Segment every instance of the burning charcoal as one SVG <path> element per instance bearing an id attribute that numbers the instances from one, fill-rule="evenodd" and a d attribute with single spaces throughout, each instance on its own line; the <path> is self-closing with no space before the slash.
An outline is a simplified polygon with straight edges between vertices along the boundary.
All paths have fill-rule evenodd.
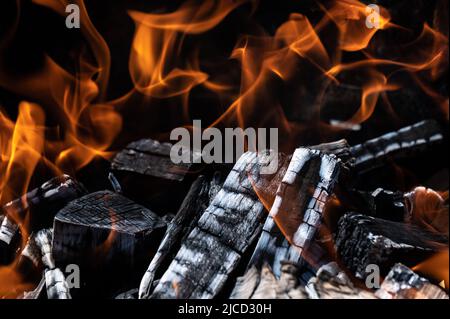
<path id="1" fill-rule="evenodd" d="M 180 163 L 175 165 L 170 158 L 170 152 L 172 145 L 168 143 L 160 143 L 157 141 L 149 139 L 143 139 L 131 143 L 113 159 L 111 167 L 124 195 L 149 207 L 156 212 L 162 215 L 168 212 L 176 212 L 188 189 L 189 174 L 192 164 L 188 164 Z"/>
<path id="2" fill-rule="evenodd" d="M 345 265 L 359 278 L 366 278 L 366 267 L 371 264 L 377 265 L 380 269 L 382 275 L 386 275 L 393 265 L 399 261 L 407 265 L 413 265 L 442 249 L 448 245 L 448 240 L 446 237 L 433 233 L 410 224 L 393 222 L 359 214 L 349 213 L 340 218 L 338 225 L 338 229 L 335 240 L 337 251 Z"/>
<path id="3" fill-rule="evenodd" d="M 119 285 L 122 279 L 124 283 L 138 285 L 139 275 L 144 272 L 146 263 L 151 259 L 160 241 L 165 229 L 165 223 L 155 214 L 148 209 L 135 203 L 121 195 L 108 191 L 99 191 L 85 196 L 71 202 L 56 215 L 54 225 L 53 254 L 57 266 L 61 267 L 73 263 L 79 265 L 85 279 L 95 287 L 95 285 L 103 285 L 100 291 L 107 293 L 109 285 Z M 119 279 L 112 281 L 112 276 Z"/>
<path id="4" fill-rule="evenodd" d="M 404 194 L 400 192 L 395 192 L 379 188 L 371 192 L 358 191 L 352 192 L 355 196 L 354 200 L 356 201 L 358 210 L 374 217 L 395 221 L 404 221 L 406 214 L 406 209 L 405 205 Z"/>
<path id="5" fill-rule="evenodd" d="M 232 272 L 237 268 L 242 256 L 260 233 L 265 215 L 264 206 L 258 199 L 252 186 L 253 181 L 258 182 L 262 168 L 269 164 L 270 153 L 259 154 L 248 152 L 241 156 L 228 176 L 222 188 L 198 221 L 196 226 L 184 241 L 174 260 L 162 277 L 151 298 L 211 298 L 217 296 L 224 286 Z"/>
<path id="6" fill-rule="evenodd" d="M 379 290 L 376 291 L 376 296 L 382 299 L 447 299 L 450 297 L 439 287 L 432 284 L 426 279 L 421 277 L 410 269 L 402 264 L 396 264 L 391 270 L 383 282 Z"/>
<path id="7" fill-rule="evenodd" d="M 355 159 L 355 169 L 360 172 L 371 170 L 383 165 L 386 160 L 390 158 L 396 158 L 407 157 L 413 153 L 422 151 L 443 140 L 443 135 L 438 123 L 432 120 L 426 120 L 390 133 L 381 136 L 350 148 L 352 154 Z"/>
<path id="8" fill-rule="evenodd" d="M 45 279 L 47 290 L 47 295 L 48 299 L 72 299 L 70 292 L 70 288 L 69 288 L 64 275 L 58 267 L 54 269 L 45 269 Z"/>
<path id="9" fill-rule="evenodd" d="M 64 175 L 56 177 L 45 183 L 40 187 L 29 192 L 20 198 L 13 201 L 5 205 L 2 209 L 5 214 L 5 217 L 0 227 L 0 243 L 2 246 L 13 246 L 13 242 L 18 234 L 19 227 L 15 221 L 23 221 L 29 213 L 30 219 L 30 231 L 37 230 L 50 226 L 53 222 L 53 218 L 57 211 L 67 204 L 68 202 L 81 196 L 86 193 L 84 187 L 69 176 Z M 9 249 L 15 249 L 12 247 Z"/>
<path id="10" fill-rule="evenodd" d="M 168 228 L 164 237 L 141 282 L 139 290 L 139 298 L 141 299 L 150 297 L 153 282 L 155 278 L 160 278 L 161 269 L 166 269 L 181 246 L 182 238 L 191 232 L 193 228 L 196 224 L 203 211 L 209 206 L 210 202 L 215 196 L 220 189 L 216 186 L 220 184 L 220 176 L 216 175 L 211 182 L 206 177 L 201 176 L 193 183 L 176 216 L 168 224 Z"/>
<path id="11" fill-rule="evenodd" d="M 235 287 L 229 299 L 306 299 L 307 296 L 303 289 L 299 286 L 298 278 L 298 269 L 294 264 L 285 263 L 281 268 L 280 280 L 276 278 L 267 264 L 263 266 L 260 272 L 256 267 L 252 267 L 247 271 L 243 277 L 239 277 Z"/>
<path id="12" fill-rule="evenodd" d="M 138 299 L 138 295 L 139 289 L 135 288 L 120 294 L 115 297 L 115 299 Z"/>
<path id="13" fill-rule="evenodd" d="M 371 292 L 360 289 L 354 286 L 351 281 L 344 272 L 340 270 L 338 266 L 334 261 L 330 263 L 322 266 L 317 272 L 317 276 L 311 279 L 306 286 L 306 291 L 310 299 L 376 299 L 375 295 Z"/>
<path id="14" fill-rule="evenodd" d="M 342 161 L 343 165 L 349 168 L 354 165 L 355 159 L 352 154 L 350 150 L 350 146 L 345 139 L 343 139 L 336 141 L 312 146 L 308 146 L 307 148 L 317 150 L 327 154 L 332 154 L 339 158 Z"/>
<path id="15" fill-rule="evenodd" d="M 285 260 L 300 264 L 302 260 L 302 253 L 312 240 L 321 222 L 324 206 L 329 196 L 332 192 L 339 175 L 341 165 L 339 160 L 333 155 L 328 155 L 316 150 L 298 148 L 295 152 L 284 177 L 278 189 L 276 197 L 251 260 L 249 266 L 255 266 L 260 269 L 263 263 L 269 263 L 276 277 L 280 277 L 281 261 Z M 278 225 L 283 228 L 282 232 Z"/>

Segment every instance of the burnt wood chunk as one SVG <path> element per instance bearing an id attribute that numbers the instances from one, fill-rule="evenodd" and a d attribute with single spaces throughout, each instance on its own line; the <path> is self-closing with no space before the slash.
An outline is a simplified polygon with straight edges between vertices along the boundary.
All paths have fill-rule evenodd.
<path id="1" fill-rule="evenodd" d="M 403 158 L 415 153 L 423 151 L 438 143 L 442 142 L 444 138 L 443 134 L 439 125 L 436 121 L 430 120 L 426 120 L 410 126 L 405 127 L 397 131 L 388 133 L 360 144 L 351 147 L 350 151 L 355 159 L 355 169 L 360 172 L 368 171 L 383 165 L 389 158 Z"/>
<path id="2" fill-rule="evenodd" d="M 45 279 L 48 299 L 72 299 L 70 292 L 70 289 L 66 281 L 66 279 L 62 271 L 58 268 L 52 269 L 45 269 Z"/>
<path id="3" fill-rule="evenodd" d="M 224 286 L 232 272 L 237 268 L 242 256 L 260 233 L 266 214 L 263 204 L 258 199 L 252 186 L 253 181 L 257 183 L 261 176 L 262 169 L 270 164 L 271 153 L 261 153 L 247 152 L 241 156 L 226 179 L 222 188 L 214 198 L 209 206 L 201 216 L 195 227 L 184 241 L 174 260 L 162 277 L 151 298 L 211 298 L 217 296 Z"/>
<path id="4" fill-rule="evenodd" d="M 135 287 L 138 283 L 139 275 L 144 272 L 146 264 L 150 260 L 159 244 L 165 230 L 166 224 L 158 216 L 148 209 L 135 203 L 124 196 L 108 191 L 100 191 L 85 196 L 73 201 L 61 210 L 55 217 L 53 243 L 53 254 L 57 267 L 63 267 L 68 264 L 77 264 L 87 281 L 104 286 L 99 292 L 107 292 L 111 285 L 120 285 L 122 281 Z M 112 280 L 110 276 L 117 276 L 118 280 Z"/>
<path id="5" fill-rule="evenodd" d="M 72 200 L 80 197 L 86 193 L 85 188 L 79 183 L 67 175 L 62 175 L 54 178 L 45 183 L 41 186 L 31 191 L 19 198 L 6 204 L 2 209 L 4 217 L 0 227 L 0 245 L 4 247 L 9 247 L 10 251 L 15 249 L 14 243 L 19 238 L 19 225 L 27 219 L 27 231 L 33 231 L 52 226 L 54 216 L 58 211 Z"/>
<path id="6" fill-rule="evenodd" d="M 371 192 L 361 191 L 351 191 L 353 203 L 357 210 L 371 216 L 392 221 L 404 221 L 407 214 L 407 207 L 406 209 L 404 194 L 401 192 L 396 192 L 380 188 L 378 188 Z"/>
<path id="7" fill-rule="evenodd" d="M 350 279 L 348 277 L 338 266 L 334 261 L 323 266 L 317 271 L 317 275 L 309 281 L 305 288 L 310 299 L 376 299 L 376 296 L 372 292 L 364 290 L 354 286 Z"/>
<path id="8" fill-rule="evenodd" d="M 307 148 L 317 150 L 322 152 L 326 154 L 332 154 L 339 158 L 342 162 L 343 166 L 348 168 L 352 168 L 355 163 L 355 159 L 350 149 L 350 145 L 348 143 L 345 139 L 335 141 L 326 143 L 324 143 L 312 146 L 308 146 Z"/>
<path id="9" fill-rule="evenodd" d="M 268 217 L 263 228 L 263 231 L 249 264 L 249 267 L 254 266 L 260 269 L 264 263 L 269 263 L 276 277 L 280 277 L 282 260 L 298 263 L 303 261 L 303 251 L 307 249 L 321 223 L 324 207 L 328 198 L 332 193 L 340 172 L 341 162 L 336 156 L 325 154 L 319 151 L 305 148 L 299 148 L 294 153 L 283 178 L 278 187 L 277 193 Z"/>
<path id="10" fill-rule="evenodd" d="M 150 139 L 142 139 L 131 143 L 122 151 L 118 153 L 112 161 L 111 168 L 125 196 L 130 198 L 149 207 L 154 211 L 161 215 L 170 212 L 176 212 L 188 189 L 188 181 L 192 180 L 191 175 L 192 164 L 180 163 L 176 164 L 171 160 L 170 155 L 172 144 L 168 143 L 163 143 Z"/>
<path id="11" fill-rule="evenodd" d="M 151 262 L 140 283 L 139 294 L 139 299 L 145 299 L 150 297 L 154 280 L 162 275 L 163 272 L 168 266 L 177 252 L 180 248 L 183 237 L 190 233 L 201 215 L 206 209 L 219 190 L 220 180 L 220 174 L 215 174 L 211 181 L 202 175 L 193 183 L 176 216 L 169 222 L 167 230 L 157 252 Z"/>
<path id="12" fill-rule="evenodd" d="M 420 276 L 407 267 L 401 264 L 396 264 L 391 270 L 383 282 L 380 288 L 376 291 L 375 295 L 382 299 L 449 299 L 449 297 L 445 292 L 445 291 L 438 286 L 434 285 L 424 278 Z"/>
<path id="13" fill-rule="evenodd" d="M 382 275 L 386 275 L 393 266 L 399 262 L 409 266 L 415 265 L 426 258 L 442 249 L 447 249 L 449 239 L 436 233 L 429 232 L 414 225 L 403 223 L 399 223 L 354 213 L 347 213 L 338 221 L 338 230 L 336 234 L 335 243 L 338 254 L 345 265 L 359 278 L 365 278 L 367 274 L 366 267 L 370 264 L 374 264 L 378 266 Z"/>
<path id="14" fill-rule="evenodd" d="M 281 274 L 279 279 L 277 279 L 268 265 L 266 263 L 260 271 L 256 267 L 252 267 L 247 271 L 243 277 L 239 277 L 232 293 L 229 299 L 307 299 L 307 296 L 305 292 L 301 287 L 298 280 L 298 269 L 294 264 L 285 263 L 281 268 Z"/>

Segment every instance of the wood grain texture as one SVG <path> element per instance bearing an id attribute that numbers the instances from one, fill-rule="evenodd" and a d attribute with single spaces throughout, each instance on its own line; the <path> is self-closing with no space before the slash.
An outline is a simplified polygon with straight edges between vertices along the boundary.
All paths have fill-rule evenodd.
<path id="1" fill-rule="evenodd" d="M 303 251 L 309 245 L 321 223 L 324 206 L 337 181 L 342 163 L 335 155 L 328 155 L 320 151 L 304 148 L 300 148 L 295 151 L 283 178 L 279 185 L 274 202 L 264 226 L 263 231 L 249 264 L 249 266 L 255 266 L 260 269 L 264 263 L 269 263 L 276 277 L 281 275 L 281 261 L 288 261 L 301 264 Z"/>
<path id="2" fill-rule="evenodd" d="M 444 138 L 442 131 L 438 123 L 433 120 L 425 120 L 410 126 L 405 127 L 397 131 L 391 132 L 357 145 L 350 147 L 351 153 L 355 159 L 355 170 L 361 172 L 368 171 L 383 165 L 389 158 L 402 158 L 427 149 L 438 143 L 442 142 Z"/>
<path id="3" fill-rule="evenodd" d="M 259 201 L 251 184 L 259 181 L 261 177 L 260 171 L 263 165 L 267 165 L 268 153 L 262 154 L 247 152 L 241 156 L 226 179 L 222 188 L 202 215 L 196 226 L 183 243 L 174 260 L 162 277 L 151 298 L 212 298 L 218 295 L 232 273 L 238 265 L 242 256 L 260 233 L 266 214 L 263 204 Z"/>
<path id="4" fill-rule="evenodd" d="M 412 266 L 417 264 L 421 261 L 444 248 L 448 247 L 448 238 L 436 233 L 432 233 L 425 230 L 414 225 L 389 221 L 355 213 L 349 213 L 340 218 L 338 225 L 338 230 L 335 237 L 335 243 L 337 251 L 342 261 L 353 274 L 359 278 L 365 278 L 367 274 L 366 269 L 367 265 L 374 264 L 378 266 L 382 275 L 386 275 L 393 266 L 399 262 Z"/>
<path id="5" fill-rule="evenodd" d="M 177 214 L 168 225 L 167 230 L 157 252 L 151 262 L 141 281 L 139 289 L 139 298 L 144 299 L 149 298 L 151 294 L 154 280 L 160 277 L 162 273 L 169 265 L 178 250 L 180 249 L 183 238 L 189 234 L 195 226 L 202 213 L 209 205 L 211 201 L 220 189 L 220 175 L 216 174 L 211 180 L 204 176 L 199 176 L 192 185 Z"/>

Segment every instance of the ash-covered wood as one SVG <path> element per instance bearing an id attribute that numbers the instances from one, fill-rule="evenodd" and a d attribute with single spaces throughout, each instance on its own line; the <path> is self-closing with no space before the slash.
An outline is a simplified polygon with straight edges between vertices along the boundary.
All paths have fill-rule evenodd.
<path id="1" fill-rule="evenodd" d="M 339 221 L 335 241 L 337 251 L 341 259 L 347 267 L 350 270 L 359 278 L 365 278 L 368 273 L 366 273 L 366 267 L 370 264 L 374 264 L 379 267 L 382 275 L 386 275 L 393 265 L 399 262 L 409 265 L 414 265 L 448 245 L 448 239 L 438 234 L 429 232 L 414 225 L 403 223 L 399 223 L 354 213 L 347 213 Z"/>
<path id="2" fill-rule="evenodd" d="M 302 254 L 314 237 L 317 230 L 321 223 L 324 207 L 328 198 L 332 193 L 338 178 L 342 162 L 335 155 L 328 155 L 320 151 L 304 148 L 299 148 L 294 153 L 284 176 L 277 190 L 276 197 L 264 226 L 263 231 L 249 264 L 249 268 L 255 265 L 259 270 L 264 263 L 268 263 L 276 277 L 280 277 L 281 261 L 288 261 L 301 264 Z"/>
<path id="3" fill-rule="evenodd" d="M 45 286 L 46 282 L 45 277 L 45 273 L 43 273 L 41 277 L 41 279 L 34 290 L 30 291 L 25 291 L 22 295 L 17 298 L 20 299 L 28 299 L 32 300 L 37 299 L 44 299 L 46 292 Z"/>
<path id="4" fill-rule="evenodd" d="M 111 167 L 117 182 L 115 188 L 119 187 L 127 197 L 144 204 L 149 207 L 158 214 L 163 215 L 169 212 L 176 212 L 187 191 L 186 181 L 191 179 L 193 164 L 180 163 L 176 164 L 171 160 L 170 155 L 172 144 L 168 143 L 163 143 L 150 139 L 142 139 L 131 143 L 123 150 L 116 155 L 112 162 Z"/>
<path id="5" fill-rule="evenodd" d="M 242 256 L 260 233 L 266 214 L 263 204 L 258 199 L 253 188 L 252 183 L 260 181 L 262 169 L 270 164 L 270 153 L 259 154 L 251 152 L 247 152 L 241 156 L 228 176 L 222 188 L 202 215 L 196 226 L 184 241 L 174 260 L 164 274 L 152 295 L 152 298 L 212 298 L 219 294 L 233 271 L 237 268 Z"/>
<path id="6" fill-rule="evenodd" d="M 317 275 L 309 281 L 306 287 L 306 291 L 310 299 L 376 299 L 375 295 L 371 292 L 355 287 L 348 277 L 338 266 L 335 262 L 331 262 L 331 263 L 324 265 L 317 271 Z"/>
<path id="7" fill-rule="evenodd" d="M 445 291 L 438 286 L 434 285 L 424 278 L 420 276 L 407 267 L 401 264 L 396 264 L 391 270 L 383 282 L 380 288 L 375 292 L 376 296 L 382 299 L 449 299 L 449 297 L 445 292 Z"/>
<path id="8" fill-rule="evenodd" d="M 351 153 L 355 159 L 355 169 L 360 172 L 371 170 L 383 165 L 389 158 L 401 158 L 406 157 L 418 152 L 428 149 L 434 145 L 443 141 L 443 134 L 438 122 L 431 120 L 425 120 L 410 126 L 405 127 L 397 131 L 388 133 L 360 144 L 350 147 Z"/>
<path id="9" fill-rule="evenodd" d="M 352 168 L 355 163 L 355 158 L 354 158 L 347 140 L 343 139 L 335 141 L 326 143 L 324 143 L 312 146 L 308 146 L 307 148 L 317 150 L 322 152 L 326 154 L 332 154 L 339 158 L 344 166 L 348 168 Z"/>
<path id="10" fill-rule="evenodd" d="M 66 279 L 62 271 L 58 268 L 52 269 L 45 269 L 45 279 L 48 299 L 72 299 L 70 292 L 70 289 L 66 281 Z"/>
<path id="11" fill-rule="evenodd" d="M 131 284 L 136 287 L 140 276 L 144 271 L 147 263 L 152 257 L 157 248 L 164 233 L 166 225 L 158 216 L 148 209 L 135 203 L 121 195 L 108 191 L 100 191 L 85 196 L 73 201 L 56 214 L 54 225 L 53 254 L 57 266 L 62 267 L 68 264 L 78 264 L 85 279 L 96 285 L 104 285 L 102 290 L 97 293 L 107 293 L 109 285 Z M 113 281 L 110 276 L 118 276 Z"/>
<path id="12" fill-rule="evenodd" d="M 85 188 L 79 183 L 67 175 L 62 175 L 54 178 L 43 184 L 42 186 L 31 191 L 19 198 L 5 205 L 2 210 L 5 215 L 0 227 L 0 245 L 7 247 L 12 250 L 15 250 L 14 242 L 19 234 L 19 227 L 18 223 L 22 223 L 29 218 L 29 225 L 27 224 L 28 231 L 32 231 L 51 226 L 53 222 L 53 218 L 58 211 L 72 200 L 78 198 L 86 193 Z"/>
<path id="13" fill-rule="evenodd" d="M 280 278 L 278 280 L 273 273 L 269 265 L 265 264 L 260 270 L 253 266 L 246 272 L 244 276 L 238 278 L 234 289 L 229 299 L 306 299 L 307 297 L 306 293 L 300 285 L 298 278 L 299 270 L 295 265 L 288 263 L 284 263 L 281 268 Z"/>
<path id="14" fill-rule="evenodd" d="M 211 180 L 204 176 L 199 176 L 192 185 L 177 214 L 170 222 L 166 232 L 157 252 L 151 262 L 141 281 L 139 289 L 139 298 L 144 299 L 150 297 L 155 278 L 159 278 L 162 273 L 166 269 L 181 246 L 182 239 L 191 232 L 200 217 L 202 212 L 204 212 L 220 189 L 220 173 L 216 173 Z"/>

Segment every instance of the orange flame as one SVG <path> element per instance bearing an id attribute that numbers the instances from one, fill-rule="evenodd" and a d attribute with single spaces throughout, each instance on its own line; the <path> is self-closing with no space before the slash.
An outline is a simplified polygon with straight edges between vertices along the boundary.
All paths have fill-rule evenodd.
<path id="1" fill-rule="evenodd" d="M 434 279 L 438 283 L 444 282 L 444 288 L 448 290 L 449 286 L 449 253 L 448 249 L 440 252 L 436 254 L 432 257 L 419 264 L 412 268 L 414 271 L 427 276 Z"/>

